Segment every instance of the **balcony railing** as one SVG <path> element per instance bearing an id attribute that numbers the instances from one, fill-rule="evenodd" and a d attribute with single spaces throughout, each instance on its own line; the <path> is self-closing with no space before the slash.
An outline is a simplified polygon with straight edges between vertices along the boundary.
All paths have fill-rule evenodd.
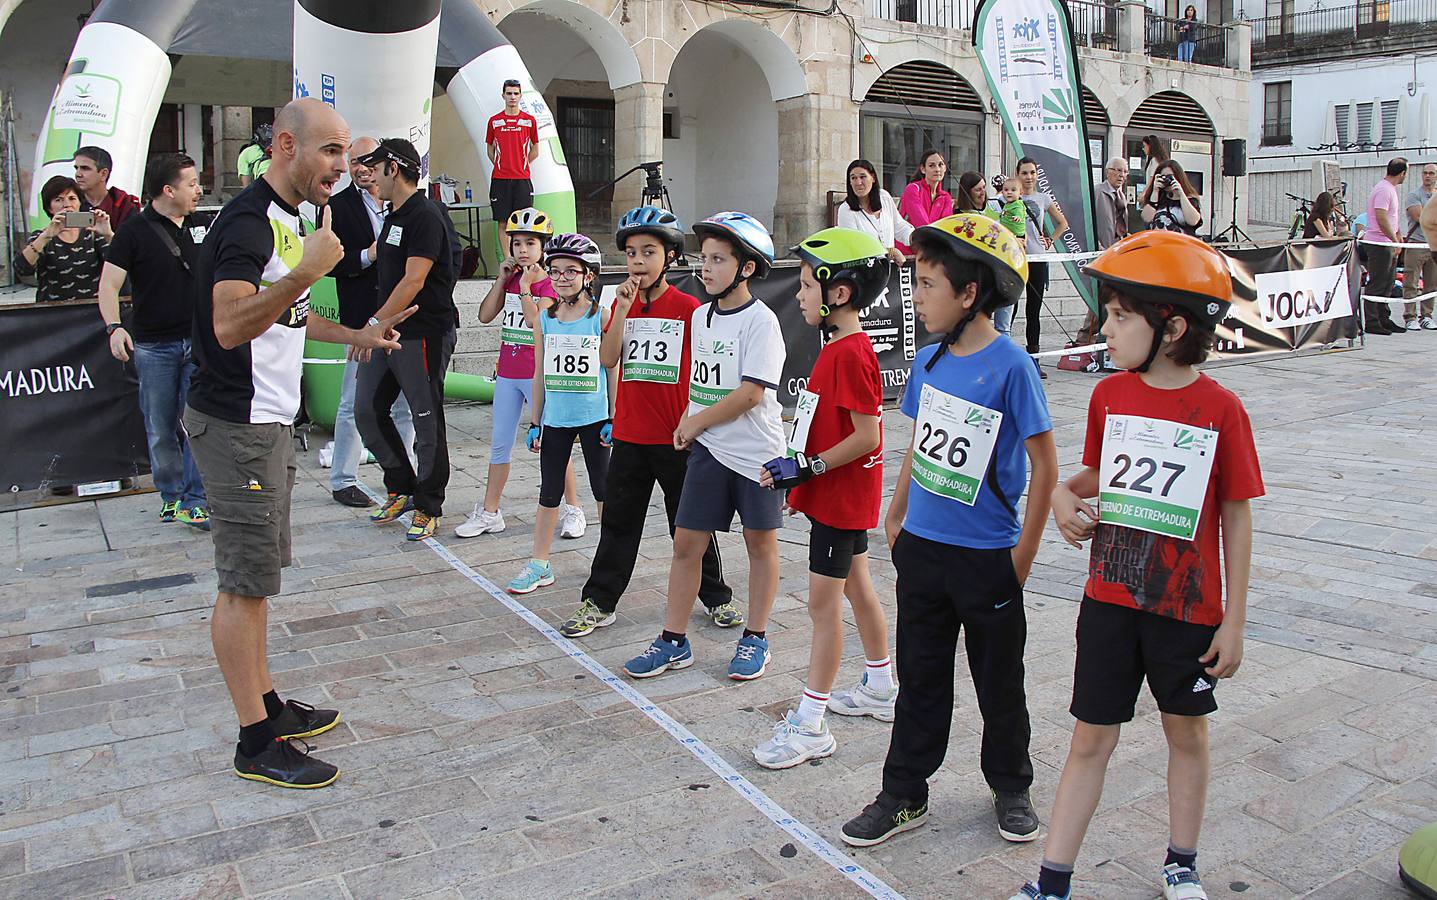
<path id="1" fill-rule="evenodd" d="M 1066 4 L 1073 22 L 1073 40 L 1077 46 L 1083 46 L 1116 50 L 1118 45 L 1118 27 L 1119 11 L 1115 2 L 1091 2 L 1091 0 L 1067 0 Z"/>
<path id="2" fill-rule="evenodd" d="M 1195 44 L 1190 62 L 1211 66 L 1223 66 L 1226 62 L 1226 30 L 1222 26 L 1196 21 L 1182 20 L 1158 15 L 1148 10 L 1146 16 L 1146 44 L 1150 57 L 1180 60 L 1179 27 L 1191 28 L 1190 36 Z"/>
<path id="3" fill-rule="evenodd" d="M 1266 51 L 1277 52 L 1299 48 L 1318 48 L 1344 46 L 1354 40 L 1393 37 L 1418 31 L 1437 30 L 1437 0 L 1360 0 L 1350 5 L 1308 10 L 1292 14 L 1251 19 L 1253 53 Z"/>
<path id="4" fill-rule="evenodd" d="M 874 17 L 926 25 L 968 30 L 972 28 L 976 0 L 869 0 L 871 13 Z"/>

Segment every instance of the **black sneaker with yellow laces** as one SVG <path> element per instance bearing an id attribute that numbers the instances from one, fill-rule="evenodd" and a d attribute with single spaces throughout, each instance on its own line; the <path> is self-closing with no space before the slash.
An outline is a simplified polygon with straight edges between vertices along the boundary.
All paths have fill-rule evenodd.
<path id="1" fill-rule="evenodd" d="M 287 788 L 304 789 L 322 788 L 331 784 L 339 777 L 339 768 L 311 756 L 309 746 L 302 741 L 292 741 L 278 738 L 266 744 L 261 752 L 252 757 L 245 756 L 237 743 L 234 767 L 235 772 L 239 777 Z"/>

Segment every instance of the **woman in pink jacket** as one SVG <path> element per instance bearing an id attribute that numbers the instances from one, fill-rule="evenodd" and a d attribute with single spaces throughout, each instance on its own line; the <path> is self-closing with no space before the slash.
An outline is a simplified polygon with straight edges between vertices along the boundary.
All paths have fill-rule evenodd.
<path id="1" fill-rule="evenodd" d="M 914 179 L 904 190 L 899 206 L 899 214 L 916 229 L 953 214 L 954 206 L 951 196 L 941 185 L 946 175 L 947 165 L 943 154 L 935 149 L 929 149 L 922 154 Z M 899 248 L 906 254 L 910 253 L 909 248 L 900 244 Z"/>

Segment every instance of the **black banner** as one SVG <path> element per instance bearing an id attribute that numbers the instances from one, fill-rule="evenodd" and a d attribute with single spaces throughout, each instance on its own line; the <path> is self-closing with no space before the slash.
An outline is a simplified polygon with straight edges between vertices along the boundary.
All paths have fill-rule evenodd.
<path id="1" fill-rule="evenodd" d="M 149 472 L 147 444 L 138 398 L 138 383 L 133 366 L 120 363 L 111 355 L 95 302 L 0 307 L 0 474 L 0 488 L 14 492 L 52 486 L 64 486 L 138 476 Z"/>

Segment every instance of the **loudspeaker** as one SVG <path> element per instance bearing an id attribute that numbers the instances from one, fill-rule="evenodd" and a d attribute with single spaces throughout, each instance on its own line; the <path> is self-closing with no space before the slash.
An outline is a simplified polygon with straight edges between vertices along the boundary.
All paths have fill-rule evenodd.
<path id="1" fill-rule="evenodd" d="M 1226 177 L 1241 177 L 1246 175 L 1246 139 L 1237 138 L 1222 140 L 1222 174 Z"/>

